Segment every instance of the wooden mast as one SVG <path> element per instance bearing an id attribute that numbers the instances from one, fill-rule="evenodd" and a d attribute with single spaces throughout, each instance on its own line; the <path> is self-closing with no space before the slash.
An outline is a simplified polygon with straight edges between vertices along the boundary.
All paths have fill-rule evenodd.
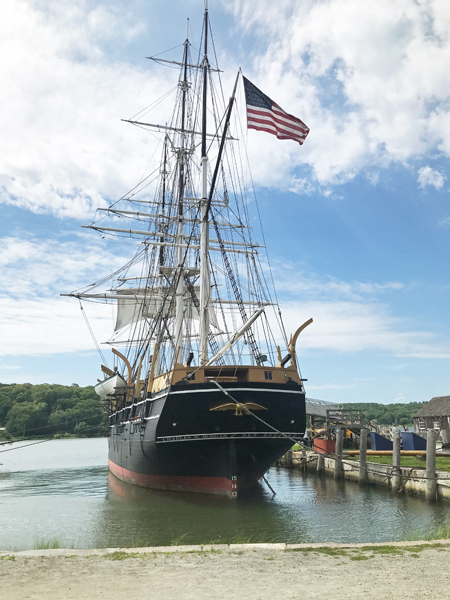
<path id="1" fill-rule="evenodd" d="M 183 344 L 184 323 L 184 283 L 183 270 L 184 252 L 182 247 L 183 241 L 183 203 L 185 184 L 185 157 L 186 135 L 185 127 L 186 109 L 186 97 L 188 89 L 187 74 L 187 68 L 188 48 L 189 42 L 187 37 L 184 44 L 183 63 L 183 80 L 179 83 L 182 91 L 181 116 L 181 146 L 179 150 L 178 212 L 177 239 L 178 244 L 177 253 L 176 286 L 176 318 L 174 336 L 174 344 L 175 350 L 174 365 L 176 362 L 176 356 L 179 355 Z"/>
<path id="2" fill-rule="evenodd" d="M 209 257 L 209 223 L 207 219 L 207 208 L 208 204 L 207 189 L 207 179 L 208 161 L 206 147 L 207 103 L 207 90 L 208 64 L 207 52 L 208 48 L 208 11 L 207 0 L 205 0 L 204 31 L 203 85 L 203 103 L 202 126 L 202 156 L 201 160 L 202 182 L 202 195 L 200 203 L 201 215 L 200 246 L 200 314 L 199 365 L 205 365 L 208 361 L 209 306 L 211 290 L 210 285 L 210 279 L 208 259 Z"/>

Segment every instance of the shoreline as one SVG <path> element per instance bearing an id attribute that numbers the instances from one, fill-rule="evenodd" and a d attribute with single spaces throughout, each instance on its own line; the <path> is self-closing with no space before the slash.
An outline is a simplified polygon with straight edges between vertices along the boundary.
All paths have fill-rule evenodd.
<path id="1" fill-rule="evenodd" d="M 437 539 L 433 540 L 411 540 L 367 543 L 363 542 L 353 543 L 326 542 L 293 544 L 287 543 L 243 543 L 221 544 L 207 544 L 142 547 L 88 548 L 84 549 L 62 548 L 33 549 L 18 551 L 0 551 L 0 561 L 8 556 L 27 557 L 66 556 L 107 556 L 118 552 L 131 555 L 144 554 L 205 553 L 219 551 L 250 550 L 254 551 L 263 550 L 273 550 L 279 551 L 332 549 L 341 550 L 352 550 L 389 547 L 396 548 L 422 548 L 442 546 L 450 548 L 450 539 Z"/>
<path id="2" fill-rule="evenodd" d="M 243 599 L 272 600 L 276 598 L 306 596 L 310 600 L 322 600 L 327 596 L 335 600 L 366 597 L 387 600 L 397 597 L 414 600 L 421 597 L 448 598 L 448 582 L 450 575 L 450 539 L 435 541 L 414 541 L 367 544 L 341 544 L 337 543 L 315 544 L 245 544 L 135 548 L 113 548 L 89 550 L 55 549 L 0 553 L 0 585 L 5 598 L 16 600 L 27 598 L 34 600 L 79 600 L 103 598 L 110 600 L 126 600 L 132 595 L 161 600 L 175 597 L 179 600 Z"/>

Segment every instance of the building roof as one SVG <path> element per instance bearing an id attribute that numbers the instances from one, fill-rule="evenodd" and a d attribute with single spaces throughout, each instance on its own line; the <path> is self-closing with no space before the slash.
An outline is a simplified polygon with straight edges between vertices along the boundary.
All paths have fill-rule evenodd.
<path id="1" fill-rule="evenodd" d="M 332 409 L 337 410 L 342 407 L 338 404 L 337 404 L 321 400 L 306 398 L 306 415 L 309 416 L 326 418 L 327 414 L 326 413 L 327 409 Z"/>
<path id="2" fill-rule="evenodd" d="M 420 409 L 414 416 L 414 418 L 425 417 L 431 417 L 450 416 L 450 396 L 442 396 L 440 397 L 434 397 Z"/>

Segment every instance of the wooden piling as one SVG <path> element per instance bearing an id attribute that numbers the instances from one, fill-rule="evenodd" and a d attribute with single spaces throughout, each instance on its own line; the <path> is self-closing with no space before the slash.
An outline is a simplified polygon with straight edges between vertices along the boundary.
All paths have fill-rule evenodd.
<path id="1" fill-rule="evenodd" d="M 341 428 L 336 428 L 336 443 L 335 458 L 334 475 L 334 479 L 337 480 L 341 479 L 342 475 L 342 464 L 343 442 L 344 430 Z"/>
<path id="2" fill-rule="evenodd" d="M 396 430 L 393 433 L 393 450 L 392 459 L 391 482 L 391 487 L 392 491 L 397 492 L 401 485 L 401 470 L 400 466 L 401 454 L 401 436 L 400 431 Z"/>
<path id="3" fill-rule="evenodd" d="M 318 453 L 317 464 L 317 473 L 320 474 L 324 472 L 324 464 L 325 466 L 324 459 L 324 454 L 322 453 Z"/>
<path id="4" fill-rule="evenodd" d="M 367 482 L 367 461 L 366 457 L 367 447 L 368 429 L 362 428 L 360 432 L 360 440 L 359 471 L 359 484 L 364 486 Z"/>
<path id="5" fill-rule="evenodd" d="M 436 500 L 437 485 L 436 484 L 436 434 L 434 429 L 428 429 L 427 434 L 426 466 L 426 499 L 431 502 Z"/>
<path id="6" fill-rule="evenodd" d="M 293 465 L 293 452 L 294 451 L 290 450 L 286 453 L 285 458 L 285 466 L 288 467 L 292 467 Z"/>
<path id="7" fill-rule="evenodd" d="M 304 448 L 301 452 L 302 460 L 302 471 L 306 473 L 307 458 L 307 454 L 305 449 Z"/>

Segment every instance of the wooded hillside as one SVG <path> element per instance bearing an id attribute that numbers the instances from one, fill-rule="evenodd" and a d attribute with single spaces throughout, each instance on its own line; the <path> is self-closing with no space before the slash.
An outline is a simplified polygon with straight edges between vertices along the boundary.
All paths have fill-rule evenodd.
<path id="1" fill-rule="evenodd" d="M 69 386 L 54 384 L 33 385 L 29 384 L 0 384 L 0 427 L 5 427 L 8 433 L 17 438 L 46 436 L 66 433 L 81 436 L 95 436 L 107 434 L 108 429 L 107 416 L 93 387 L 80 387 L 76 384 Z"/>
<path id="2" fill-rule="evenodd" d="M 406 404 L 391 404 L 369 403 L 360 402 L 362 403 L 349 403 L 343 404 L 344 408 L 358 409 L 362 411 L 367 420 L 377 420 L 380 425 L 408 425 L 413 424 L 413 416 L 426 402 L 414 402 Z"/>

